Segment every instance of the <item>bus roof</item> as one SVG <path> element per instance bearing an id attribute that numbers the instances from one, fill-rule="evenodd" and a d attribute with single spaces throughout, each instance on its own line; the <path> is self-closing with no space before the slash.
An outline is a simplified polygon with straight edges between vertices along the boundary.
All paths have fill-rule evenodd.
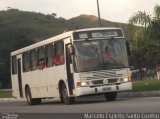
<path id="1" fill-rule="evenodd" d="M 11 56 L 19 54 L 33 49 L 39 47 L 40 47 L 53 42 L 58 40 L 59 39 L 63 39 L 68 37 L 71 36 L 72 32 L 71 30 L 70 32 L 68 32 L 55 36 L 44 40 L 36 43 L 28 46 L 15 51 L 11 52 Z"/>
<path id="2" fill-rule="evenodd" d="M 24 52 L 31 50 L 35 48 L 43 46 L 47 44 L 51 43 L 60 39 L 64 39 L 68 37 L 72 37 L 73 32 L 78 32 L 89 31 L 93 31 L 104 30 L 109 29 L 107 30 L 112 29 L 112 30 L 115 29 L 120 29 L 122 28 L 112 27 L 99 27 L 101 28 L 98 27 L 96 28 L 90 28 L 75 30 L 66 32 L 56 36 L 54 36 L 45 40 L 39 42 L 26 47 L 20 49 L 15 51 L 11 52 L 11 56 L 12 56 L 23 53 Z"/>
<path id="3" fill-rule="evenodd" d="M 76 30 L 72 31 L 73 32 L 78 32 L 89 31 L 93 31 L 104 30 L 109 29 L 107 30 L 112 29 L 122 29 L 118 27 L 98 27 L 96 28 L 89 28 Z"/>

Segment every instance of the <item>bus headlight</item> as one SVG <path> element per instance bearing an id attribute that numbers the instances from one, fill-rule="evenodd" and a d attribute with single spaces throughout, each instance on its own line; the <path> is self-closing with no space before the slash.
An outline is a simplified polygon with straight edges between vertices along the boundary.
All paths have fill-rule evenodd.
<path id="1" fill-rule="evenodd" d="M 91 84 L 87 81 L 83 81 L 81 82 L 77 82 L 77 87 L 85 87 L 90 85 Z"/>
<path id="2" fill-rule="evenodd" d="M 87 82 L 81 82 L 81 86 L 87 86 Z"/>
<path id="3" fill-rule="evenodd" d="M 125 79 L 124 77 L 124 82 L 126 82 L 131 81 L 131 77 L 126 77 Z"/>
<path id="4" fill-rule="evenodd" d="M 128 80 L 128 78 L 124 78 L 124 82 L 127 82 Z"/>

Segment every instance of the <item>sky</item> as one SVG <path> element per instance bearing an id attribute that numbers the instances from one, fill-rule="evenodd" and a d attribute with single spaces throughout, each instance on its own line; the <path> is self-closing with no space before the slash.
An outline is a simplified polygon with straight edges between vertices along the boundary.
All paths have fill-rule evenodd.
<path id="1" fill-rule="evenodd" d="M 12 8 L 21 10 L 26 11 L 39 12 L 45 14 L 49 14 L 56 13 L 57 15 L 57 17 L 62 17 L 68 19 L 78 16 L 82 14 L 93 15 L 98 16 L 97 7 L 97 0 L 0 0 L 0 10 L 7 10 L 7 8 Z M 145 11 L 150 14 L 153 14 L 153 10 L 155 5 L 158 4 L 160 5 L 160 0 L 99 0 L 100 13 L 101 17 L 102 18 L 106 20 L 117 22 L 127 23 L 130 17 L 139 11 Z"/>

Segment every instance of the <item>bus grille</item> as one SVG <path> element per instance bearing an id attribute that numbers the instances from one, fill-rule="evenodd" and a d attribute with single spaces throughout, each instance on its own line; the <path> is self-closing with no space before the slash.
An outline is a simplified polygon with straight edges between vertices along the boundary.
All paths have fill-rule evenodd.
<path id="1" fill-rule="evenodd" d="M 108 83 L 116 83 L 118 80 L 118 78 L 113 78 L 115 79 L 108 79 Z"/>
<path id="2" fill-rule="evenodd" d="M 115 70 L 108 70 L 96 71 L 92 71 L 90 72 L 94 75 L 92 76 L 87 76 L 87 74 L 84 78 L 83 76 L 83 79 L 88 80 L 93 80 L 96 79 L 94 80 L 105 79 L 111 79 L 115 78 L 115 79 L 123 76 L 121 75 L 123 74 L 116 74 L 116 71 L 120 71 L 117 69 L 113 69 Z"/>
<path id="3" fill-rule="evenodd" d="M 88 72 L 90 73 L 86 72 L 81 74 L 81 79 L 84 80 L 88 80 L 90 82 L 90 86 L 96 86 L 107 85 L 111 85 L 117 83 L 118 83 L 120 78 L 123 77 L 123 73 L 120 74 L 120 73 L 117 74 L 116 72 L 120 71 L 123 69 L 118 70 L 120 69 L 111 69 L 113 70 L 108 70 L 94 71 Z"/>
<path id="4" fill-rule="evenodd" d="M 96 80 L 92 81 L 92 84 L 97 85 L 103 85 L 103 80 Z"/>

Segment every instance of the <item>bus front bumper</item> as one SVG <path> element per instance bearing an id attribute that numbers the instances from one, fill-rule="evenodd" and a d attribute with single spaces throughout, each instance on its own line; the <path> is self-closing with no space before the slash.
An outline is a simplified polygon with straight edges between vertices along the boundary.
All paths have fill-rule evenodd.
<path id="1" fill-rule="evenodd" d="M 74 94 L 76 97 L 78 96 L 89 95 L 93 95 L 91 94 L 95 95 L 98 94 L 96 95 L 101 94 L 108 92 L 118 92 L 123 91 L 132 90 L 132 82 L 127 82 L 123 83 L 114 85 L 108 85 L 93 87 L 81 87 L 77 88 L 74 90 Z"/>

